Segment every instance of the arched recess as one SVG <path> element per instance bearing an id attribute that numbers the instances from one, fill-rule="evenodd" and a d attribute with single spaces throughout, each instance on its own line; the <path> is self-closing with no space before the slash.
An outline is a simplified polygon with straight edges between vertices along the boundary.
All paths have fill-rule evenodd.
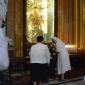
<path id="1" fill-rule="evenodd" d="M 47 11 L 48 13 L 47 13 L 47 17 L 49 20 L 47 21 L 47 35 L 44 35 L 44 38 L 46 42 L 45 43 L 49 42 L 50 39 L 50 40 L 52 35 L 56 35 L 57 36 L 57 25 L 54 25 L 55 24 L 57 23 L 57 19 L 55 19 L 55 18 L 57 18 L 57 17 L 55 17 L 57 15 L 57 11 L 56 11 L 56 13 L 55 13 L 55 10 L 57 10 L 57 6 L 56 6 L 57 4 L 56 4 L 57 3 L 57 0 L 54 0 L 54 2 L 52 2 L 52 0 L 48 0 L 46 1 L 46 0 L 43 0 L 42 1 L 40 0 L 40 2 L 42 2 L 43 3 L 45 1 L 47 3 L 47 6 L 49 6 L 49 7 L 47 7 Z M 34 42 L 32 43 L 32 42 L 29 42 L 29 40 L 27 39 L 27 35 L 26 36 L 27 28 L 26 27 L 27 27 L 27 20 L 26 20 L 27 19 L 26 14 L 27 13 L 27 7 L 26 7 L 27 6 L 27 0 L 24 0 L 24 4 L 23 4 L 24 10 L 23 10 L 23 15 L 24 15 L 23 22 L 24 24 L 23 25 L 24 26 L 24 29 L 23 29 L 24 30 L 23 33 L 24 33 L 24 38 L 23 39 L 24 39 L 24 42 L 23 43 L 24 43 L 24 46 L 23 47 L 24 47 L 24 54 L 28 54 L 26 53 L 28 48 L 29 49 L 32 44 L 36 42 Z M 52 21 L 52 16 L 55 17 L 54 20 Z M 51 34 L 53 28 L 54 31 L 53 32 L 55 33 Z M 53 16 L 51 10 L 52 9 L 52 11 L 54 11 L 53 13 Z M 32 0 L 32 1 L 35 1 L 36 2 L 37 0 Z M 43 8 L 43 5 L 41 9 L 45 9 Z M 53 25 L 54 27 L 52 27 L 52 23 L 53 23 Z M 54 8 L 53 9 L 51 8 L 53 6 Z M 53 3 L 53 4 L 50 4 L 51 2 Z M 30 34 L 28 34 L 28 38 Z M 28 3 L 28 6 L 30 3 Z M 45 13 L 44 15 L 46 15 Z M 54 6 L 53 5 L 54 4 Z M 49 7 L 51 7 L 49 8 Z M 28 23 L 29 24 L 29 22 Z M 29 30 L 29 28 L 28 29 Z M 31 1 L 31 0 L 30 1 Z M 39 1 L 39 0 L 38 1 Z M 55 2 L 55 3 L 54 2 Z M 56 6 L 56 7 L 55 7 Z M 42 11 L 42 10 L 41 10 Z M 50 13 L 49 12 L 50 12 Z M 28 18 L 29 19 L 29 18 Z M 51 18 L 51 19 L 50 18 Z M 56 21 L 55 20 L 56 20 Z M 52 22 L 51 21 L 52 21 Z M 56 23 L 55 22 L 56 22 Z M 55 29 L 56 28 L 56 29 Z"/>

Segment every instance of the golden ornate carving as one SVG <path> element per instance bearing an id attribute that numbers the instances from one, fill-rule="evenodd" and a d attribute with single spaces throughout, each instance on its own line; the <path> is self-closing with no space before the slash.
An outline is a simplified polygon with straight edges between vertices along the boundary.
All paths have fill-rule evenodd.
<path id="1" fill-rule="evenodd" d="M 16 57 L 23 57 L 23 27 L 22 29 L 23 25 L 23 15 L 22 17 L 23 13 L 23 0 L 15 0 L 15 47 Z"/>
<path id="2" fill-rule="evenodd" d="M 28 17 L 27 18 L 28 26 L 27 30 L 30 26 L 30 29 L 27 33 L 27 40 L 32 42 L 36 42 L 36 37 L 40 35 L 44 36 L 43 35 L 43 32 L 41 27 L 44 21 L 43 22 L 43 17 L 40 12 L 41 8 L 41 5 L 39 5 L 40 1 L 36 0 L 33 0 L 33 2 L 30 0 L 28 0 L 27 5 L 27 9 Z"/>

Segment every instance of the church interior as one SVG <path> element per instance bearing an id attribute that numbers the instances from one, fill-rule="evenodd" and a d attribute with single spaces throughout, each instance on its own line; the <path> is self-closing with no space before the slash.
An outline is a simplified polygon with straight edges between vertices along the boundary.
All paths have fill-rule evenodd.
<path id="1" fill-rule="evenodd" d="M 10 61 L 10 65 L 8 70 L 4 74 L 4 79 L 8 84 L 5 85 L 31 85 L 30 82 L 31 82 L 30 77 L 30 60 L 29 51 L 31 46 L 35 43 L 36 43 L 36 37 L 39 35 L 43 35 L 45 40 L 44 39 L 45 43 L 46 44 L 50 45 L 51 53 L 53 54 L 52 57 L 52 61 L 50 65 L 50 71 L 49 75 L 50 79 L 53 79 L 57 81 L 57 82 L 55 85 L 62 82 L 63 81 L 59 82 L 57 80 L 57 74 L 55 71 L 55 66 L 57 59 L 57 54 L 55 55 L 54 56 L 55 52 L 51 44 L 51 37 L 55 36 L 59 38 L 65 43 L 65 47 L 66 47 L 69 53 L 70 63 L 71 61 L 71 67 L 72 67 L 71 71 L 65 73 L 65 76 L 68 81 L 83 79 L 81 78 L 84 77 L 85 73 L 85 21 L 85 0 L 8 0 L 7 14 L 6 25 L 6 31 L 5 29 L 6 34 L 12 41 L 8 48 L 9 55 Z M 55 84 L 51 84 L 49 85 L 53 85 Z"/>

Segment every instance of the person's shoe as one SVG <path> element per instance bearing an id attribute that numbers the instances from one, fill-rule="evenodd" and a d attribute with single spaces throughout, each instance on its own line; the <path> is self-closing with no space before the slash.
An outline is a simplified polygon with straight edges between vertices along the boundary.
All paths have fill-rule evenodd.
<path id="1" fill-rule="evenodd" d="M 58 81 L 65 81 L 66 79 L 59 78 Z"/>

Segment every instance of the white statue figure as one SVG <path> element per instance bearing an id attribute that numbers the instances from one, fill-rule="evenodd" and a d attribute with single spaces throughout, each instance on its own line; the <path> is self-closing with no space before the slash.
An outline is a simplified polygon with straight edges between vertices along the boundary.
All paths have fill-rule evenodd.
<path id="1" fill-rule="evenodd" d="M 7 7 L 8 0 L 0 0 L 0 27 L 2 27 L 4 23 L 3 24 L 3 20 L 5 22 L 6 19 Z M 3 28 L 4 34 L 6 31 L 6 27 Z"/>
<path id="2" fill-rule="evenodd" d="M 0 17 L 3 19 L 5 19 L 7 11 L 7 6 L 8 0 L 0 0 Z"/>
<path id="3" fill-rule="evenodd" d="M 4 31 L 2 26 L 3 22 L 4 19 L 5 21 L 7 9 L 7 0 L 0 0 L 0 71 L 6 70 L 8 68 L 9 64 L 8 51 L 8 43 L 9 39 L 8 39 L 3 31 Z"/>
<path id="4" fill-rule="evenodd" d="M 4 34 L 2 29 L 4 28 L 0 28 L 0 71 L 5 70 L 8 68 L 9 64 L 8 49 L 8 39 Z"/>

